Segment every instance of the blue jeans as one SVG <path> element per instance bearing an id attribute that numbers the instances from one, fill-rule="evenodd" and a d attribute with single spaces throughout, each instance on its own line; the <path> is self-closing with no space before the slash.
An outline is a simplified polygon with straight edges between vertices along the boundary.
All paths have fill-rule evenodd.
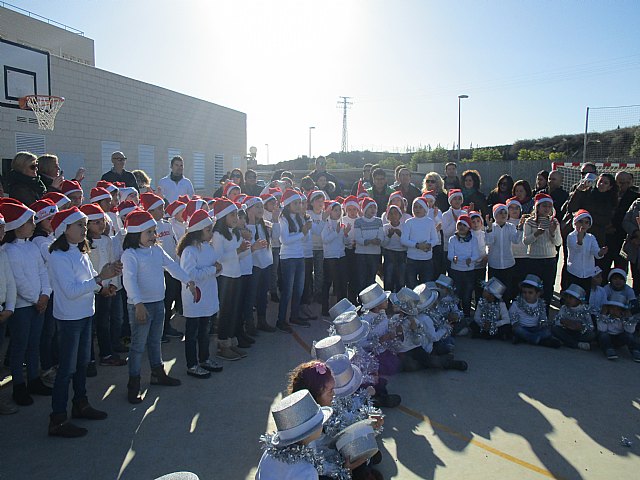
<path id="1" fill-rule="evenodd" d="M 526 327 L 518 324 L 513 326 L 513 335 L 521 339 L 530 344 L 537 345 L 543 340 L 551 337 L 552 334 L 549 328 L 540 326 L 532 327 Z"/>
<path id="2" fill-rule="evenodd" d="M 433 353 L 437 355 L 445 355 L 454 352 L 455 348 L 455 340 L 453 336 L 448 336 L 438 341 L 434 342 L 433 347 Z"/>
<path id="3" fill-rule="evenodd" d="M 124 307 L 123 296 L 124 288 L 117 291 L 115 296 L 111 299 L 110 332 L 112 349 L 121 344 L 122 328 L 124 321 Z"/>
<path id="4" fill-rule="evenodd" d="M 300 304 L 304 288 L 305 278 L 305 258 L 290 258 L 288 259 L 281 259 L 280 263 L 282 272 L 282 288 L 280 301 L 279 305 L 278 322 L 287 323 L 286 317 L 289 301 L 291 301 L 291 305 L 290 318 L 298 318 Z"/>
<path id="5" fill-rule="evenodd" d="M 374 254 L 356 254 L 357 278 L 358 283 L 357 286 L 357 294 L 375 282 L 378 268 L 380 261 L 380 255 Z"/>
<path id="6" fill-rule="evenodd" d="M 135 306 L 132 304 L 128 304 L 128 311 L 131 330 L 131 340 L 129 356 L 129 376 L 139 376 L 141 369 L 141 361 L 146 345 L 150 365 L 152 369 L 163 365 L 161 350 L 161 341 L 164 325 L 164 300 L 144 304 L 148 315 L 145 323 L 138 323 L 135 316 Z"/>
<path id="7" fill-rule="evenodd" d="M 8 318 L 8 323 L 11 335 L 10 366 L 14 385 L 25 383 L 23 372 L 23 363 L 26 359 L 27 369 L 27 376 L 29 381 L 39 377 L 39 373 L 40 337 L 43 323 L 44 315 L 39 313 L 34 305 L 26 307 L 16 308 L 12 316 Z"/>
<path id="8" fill-rule="evenodd" d="M 434 264 L 433 259 L 425 260 L 416 260 L 408 258 L 406 268 L 406 283 L 408 287 L 413 289 L 419 284 L 434 280 Z"/>
<path id="9" fill-rule="evenodd" d="M 204 362 L 209 359 L 209 322 L 212 317 L 203 317 L 191 318 L 187 317 L 185 325 L 185 351 L 187 368 L 193 367 L 200 362 Z"/>
<path id="10" fill-rule="evenodd" d="M 629 348 L 630 352 L 639 351 L 640 353 L 640 343 L 635 339 L 633 334 L 626 332 L 617 335 L 613 335 L 605 332 L 598 332 L 598 341 L 603 351 L 606 353 L 606 350 L 626 345 Z"/>
<path id="11" fill-rule="evenodd" d="M 383 254 L 384 256 L 383 270 L 384 280 L 384 289 L 392 292 L 396 292 L 405 285 L 406 266 L 407 256 L 406 252 L 402 251 L 397 251 L 385 249 Z"/>
<path id="12" fill-rule="evenodd" d="M 244 303 L 244 316 L 245 321 L 251 320 L 253 307 L 255 304 L 258 317 L 265 317 L 266 313 L 268 298 L 269 284 L 271 277 L 272 266 L 271 265 L 265 268 L 261 268 L 254 266 L 252 275 L 250 277 L 249 287 L 247 291 L 247 297 L 248 301 Z"/>
<path id="13" fill-rule="evenodd" d="M 53 389 L 52 400 L 52 408 L 53 414 L 66 414 L 69 392 L 69 383 L 73 380 L 74 402 L 86 398 L 86 371 L 90 358 L 91 331 L 92 317 L 88 317 L 78 320 L 57 320 L 59 347 L 59 365 Z"/>
<path id="14" fill-rule="evenodd" d="M 42 370 L 46 371 L 58 363 L 57 333 L 56 321 L 53 315 L 53 293 L 52 293 L 46 310 L 44 314 L 42 330 L 40 340 L 40 362 Z M 0 338 L 0 346 L 2 342 Z"/>
<path id="15" fill-rule="evenodd" d="M 273 294 L 278 292 L 278 281 L 280 258 L 280 247 L 272 247 L 273 264 L 272 266 L 270 279 L 269 284 L 269 291 Z"/>
<path id="16" fill-rule="evenodd" d="M 323 262 L 324 258 L 323 254 L 323 250 L 313 250 L 313 290 L 314 300 L 318 302 L 320 301 L 322 294 L 324 282 L 324 268 Z"/>

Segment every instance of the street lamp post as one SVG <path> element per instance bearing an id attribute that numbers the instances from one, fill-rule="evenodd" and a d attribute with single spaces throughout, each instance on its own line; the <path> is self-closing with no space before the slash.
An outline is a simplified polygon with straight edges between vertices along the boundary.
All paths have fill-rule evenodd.
<path id="1" fill-rule="evenodd" d="M 269 164 L 269 144 L 265 144 L 266 150 L 266 156 L 267 162 L 265 163 Z"/>
<path id="2" fill-rule="evenodd" d="M 469 98 L 469 96 L 465 94 L 460 94 L 462 95 L 458 95 L 458 145 L 457 160 L 459 164 L 461 157 L 461 149 L 460 147 L 461 137 L 460 133 L 461 129 L 461 99 L 465 99 Z"/>
<path id="3" fill-rule="evenodd" d="M 315 126 L 310 126 L 309 129 L 309 159 L 313 158 L 312 157 L 312 130 L 316 129 L 315 128 Z"/>

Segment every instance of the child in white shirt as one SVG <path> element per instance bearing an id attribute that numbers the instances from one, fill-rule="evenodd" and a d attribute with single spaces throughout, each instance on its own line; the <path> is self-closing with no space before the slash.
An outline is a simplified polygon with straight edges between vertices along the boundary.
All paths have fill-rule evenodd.
<path id="1" fill-rule="evenodd" d="M 383 224 L 384 235 L 383 250 L 384 261 L 383 265 L 384 277 L 384 288 L 389 291 L 396 292 L 405 285 L 405 280 L 406 260 L 407 256 L 406 252 L 407 248 L 401 242 L 403 231 L 402 211 L 395 205 L 391 205 L 387 207 L 386 217 L 387 223 Z"/>
<path id="2" fill-rule="evenodd" d="M 363 216 L 359 218 L 354 222 L 355 237 L 355 247 L 356 263 L 358 270 L 358 280 L 363 287 L 374 283 L 380 261 L 381 247 L 384 237 L 383 225 L 381 218 L 376 216 L 377 210 L 377 204 L 372 198 L 366 197 L 362 201 L 362 206 Z"/>
<path id="3" fill-rule="evenodd" d="M 565 289 L 570 284 L 576 284 L 586 291 L 590 291 L 591 283 L 591 275 L 595 267 L 595 259 L 602 259 L 608 250 L 606 246 L 600 248 L 595 236 L 587 232 L 592 224 L 592 218 L 588 211 L 582 209 L 575 212 L 573 218 L 573 223 L 574 229 L 567 237 L 566 241 L 568 254 L 565 274 L 562 279 L 562 284 Z"/>

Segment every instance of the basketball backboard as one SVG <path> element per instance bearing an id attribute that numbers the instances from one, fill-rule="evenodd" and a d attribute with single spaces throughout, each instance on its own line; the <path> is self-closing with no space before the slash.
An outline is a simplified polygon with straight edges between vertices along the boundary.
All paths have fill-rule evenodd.
<path id="1" fill-rule="evenodd" d="M 50 84 L 50 68 L 49 53 L 2 39 L 0 39 L 0 106 L 12 108 L 19 108 L 19 98 L 28 95 L 51 95 Z"/>

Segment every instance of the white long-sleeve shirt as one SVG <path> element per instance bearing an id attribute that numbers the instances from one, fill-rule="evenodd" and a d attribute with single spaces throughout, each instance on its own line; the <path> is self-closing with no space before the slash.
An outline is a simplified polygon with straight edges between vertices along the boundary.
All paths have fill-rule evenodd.
<path id="1" fill-rule="evenodd" d="M 273 222 L 273 213 L 265 209 L 263 215 L 263 219 L 271 224 L 271 248 L 280 248 L 281 244 L 280 243 L 280 225 L 279 221 Z"/>
<path id="2" fill-rule="evenodd" d="M 442 230 L 444 241 L 443 247 L 445 252 L 448 248 L 448 240 L 451 236 L 455 234 L 456 230 L 456 225 L 457 219 L 462 213 L 462 209 L 454 210 L 453 208 L 449 208 L 442 216 Z"/>
<path id="3" fill-rule="evenodd" d="M 323 212 L 317 213 L 310 209 L 307 213 L 308 213 L 314 225 L 317 225 L 321 228 L 312 229 L 312 250 L 323 250 L 323 243 L 321 235 L 322 233 L 325 221 L 322 217 L 323 217 Z"/>
<path id="4" fill-rule="evenodd" d="M 49 246 L 53 243 L 54 239 L 53 234 L 46 236 L 39 236 L 35 237 L 31 240 L 34 244 L 38 246 L 44 262 L 46 266 L 50 252 L 49 254 Z"/>
<path id="5" fill-rule="evenodd" d="M 177 182 L 171 180 L 170 176 L 165 176 L 159 180 L 157 185 L 160 190 L 163 197 L 170 203 L 177 200 L 179 196 L 184 195 L 192 196 L 195 192 L 191 181 L 187 178 L 183 177 Z"/>
<path id="6" fill-rule="evenodd" d="M 612 335 L 618 335 L 624 332 L 631 334 L 634 334 L 638 320 L 636 317 L 622 318 L 617 318 L 606 315 L 601 315 L 597 317 L 597 328 L 598 332 L 605 333 Z"/>
<path id="7" fill-rule="evenodd" d="M 92 248 L 88 254 L 95 271 L 100 272 L 106 264 L 114 262 L 115 258 L 113 250 L 113 243 L 112 238 L 106 235 L 102 235 L 100 238 L 92 240 Z M 104 286 L 108 286 L 111 282 L 112 279 L 107 279 L 102 282 Z"/>
<path id="8" fill-rule="evenodd" d="M 15 310 L 17 292 L 16 289 L 16 285 L 13 273 L 7 256 L 3 248 L 0 247 L 0 311 L 8 310 L 13 311 Z"/>
<path id="9" fill-rule="evenodd" d="M 401 238 L 401 242 L 407 249 L 407 258 L 414 260 L 430 260 L 433 256 L 432 249 L 426 252 L 416 248 L 416 243 L 426 243 L 435 246 L 439 240 L 434 221 L 426 216 L 420 217 L 414 217 L 406 221 L 403 228 L 403 233 Z"/>
<path id="10" fill-rule="evenodd" d="M 494 223 L 491 231 L 487 231 L 485 237 L 485 241 L 488 248 L 488 264 L 490 268 L 497 269 L 506 269 L 515 265 L 515 259 L 513 255 L 512 245 L 522 242 L 522 232 L 517 230 L 513 224 L 507 222 L 502 227 Z"/>
<path id="11" fill-rule="evenodd" d="M 38 301 L 40 295 L 45 295 L 50 296 L 52 291 L 47 270 L 38 246 L 28 240 L 22 239 L 17 239 L 10 243 L 6 244 L 4 250 L 8 258 L 14 277 L 17 291 L 16 308 L 21 308 L 35 305 Z"/>
<path id="12" fill-rule="evenodd" d="M 438 209 L 436 214 L 436 208 L 429 208 L 426 214 L 427 217 L 432 219 L 436 228 L 437 238 L 437 243 L 433 246 L 441 245 L 441 241 L 440 232 L 442 228 L 443 218 L 443 213 Z M 440 230 L 437 229 L 438 225 L 440 225 Z"/>
<path id="13" fill-rule="evenodd" d="M 175 233 L 172 226 L 168 221 L 161 219 L 157 224 L 156 228 L 157 236 L 160 245 L 167 254 L 175 261 L 179 261 L 176 253 L 177 241 Z"/>
<path id="14" fill-rule="evenodd" d="M 524 232 L 523 229 L 519 231 L 521 239 L 518 243 L 512 244 L 512 252 L 515 259 L 526 258 L 527 254 L 528 246 L 524 244 L 523 240 L 523 236 Z M 513 225 L 517 230 L 520 220 L 518 219 L 514 219 L 510 218 L 507 222 Z"/>
<path id="15" fill-rule="evenodd" d="M 180 258 L 180 265 L 187 275 L 194 281 L 201 292 L 201 298 L 199 302 L 195 304 L 193 296 L 188 288 L 182 287 L 181 292 L 184 316 L 188 318 L 204 317 L 208 317 L 213 315 L 219 311 L 218 289 L 217 285 L 215 264 L 218 260 L 217 253 L 211 244 L 207 243 L 203 243 L 199 245 L 191 245 L 185 248 Z"/>
<path id="16" fill-rule="evenodd" d="M 279 219 L 280 229 L 280 242 L 281 246 L 280 255 L 280 259 L 299 258 L 305 258 L 304 246 L 305 236 L 300 230 L 294 216 L 291 216 L 294 229 L 293 233 L 289 231 L 289 224 L 286 218 L 282 217 Z"/>
<path id="17" fill-rule="evenodd" d="M 448 328 L 444 325 L 440 326 L 440 328 L 436 329 L 433 319 L 431 316 L 425 313 L 421 313 L 416 316 L 416 321 L 421 324 L 424 330 L 425 334 L 422 338 L 422 348 L 428 353 L 432 352 L 434 343 L 440 340 L 448 334 Z"/>
<path id="18" fill-rule="evenodd" d="M 389 223 L 383 224 L 384 239 L 382 245 L 385 249 L 395 251 L 399 251 L 406 252 L 407 248 L 402 244 L 401 240 L 404 233 L 404 222 L 401 221 L 398 226 L 393 226 Z M 395 231 L 390 238 L 388 234 L 390 229 L 396 229 L 401 231 L 400 237 Z"/>
<path id="19" fill-rule="evenodd" d="M 273 253 L 270 243 L 266 248 L 257 249 L 252 252 L 253 262 L 253 266 L 263 269 L 273 264 Z M 262 224 L 248 224 L 247 227 L 252 234 L 253 242 L 251 243 L 255 243 L 256 229 L 258 232 L 258 240 L 266 240 L 265 226 L 268 229 L 270 225 L 265 223 L 264 227 Z M 273 240 L 271 236 L 269 240 Z"/>
<path id="20" fill-rule="evenodd" d="M 538 315 L 534 315 L 527 313 L 519 307 L 520 296 L 514 301 L 513 301 L 509 309 L 510 320 L 513 325 L 519 324 L 520 326 L 527 327 L 537 327 L 547 320 L 545 305 L 543 301 L 539 299 L 536 303 L 530 304 L 522 300 L 523 304 L 528 308 L 535 309 L 537 306 Z"/>
<path id="21" fill-rule="evenodd" d="M 178 221 L 178 220 L 173 217 L 169 219 L 169 222 L 173 229 L 175 238 L 178 241 L 185 235 L 186 231 L 186 224 L 183 222 Z"/>
<path id="22" fill-rule="evenodd" d="M 509 325 L 511 322 L 509 312 L 504 301 L 498 301 L 498 307 L 497 314 L 496 318 L 488 319 L 483 319 L 483 308 L 485 308 L 483 304 L 489 304 L 483 299 L 482 303 L 478 302 L 478 308 L 476 308 L 474 315 L 474 320 L 478 325 L 483 326 L 483 321 L 488 321 L 495 324 L 498 327 L 505 325 Z"/>
<path id="23" fill-rule="evenodd" d="M 147 248 L 129 248 L 124 251 L 121 258 L 123 265 L 123 282 L 128 298 L 128 304 L 150 303 L 164 300 L 165 290 L 164 270 L 183 283 L 187 283 L 191 280 L 178 263 L 173 260 L 160 246 L 155 245 Z"/>
<path id="24" fill-rule="evenodd" d="M 227 240 L 223 235 L 218 232 L 213 232 L 212 244 L 218 257 L 218 262 L 223 266 L 220 275 L 231 278 L 239 278 L 241 275 L 241 269 L 237 251 L 243 238 L 238 239 L 235 234 L 232 234 L 231 240 Z"/>
<path id="25" fill-rule="evenodd" d="M 341 228 L 339 232 L 337 232 L 337 227 L 340 223 L 340 220 L 332 220 L 330 219 L 325 222 L 321 235 L 323 246 L 323 258 L 328 259 L 335 259 L 345 257 L 345 243 L 348 237 L 344 235 L 344 229 Z"/>
<path id="26" fill-rule="evenodd" d="M 567 263 L 567 271 L 573 275 L 580 278 L 587 278 L 592 277 L 595 266 L 595 259 L 603 258 L 599 254 L 600 248 L 595 236 L 586 232 L 581 245 L 577 245 L 578 235 L 577 230 L 573 230 L 566 238 L 568 252 Z"/>
<path id="27" fill-rule="evenodd" d="M 345 226 L 349 225 L 351 226 L 350 230 L 347 235 L 346 249 L 353 250 L 355 247 L 355 221 L 360 217 L 352 218 L 347 215 L 343 215 L 342 222 Z"/>
<path id="28" fill-rule="evenodd" d="M 459 271 L 471 271 L 475 269 L 475 264 L 481 257 L 478 247 L 478 244 L 473 237 L 468 241 L 461 240 L 457 235 L 454 235 L 449 238 L 448 245 L 447 257 L 451 264 L 451 269 Z M 453 261 L 456 256 L 457 258 L 457 264 Z M 471 260 L 468 266 L 466 260 L 468 259 Z"/>
<path id="29" fill-rule="evenodd" d="M 58 250 L 51 252 L 47 265 L 54 293 L 53 300 L 53 317 L 60 321 L 69 320 L 78 320 L 93 316 L 95 312 L 94 296 L 101 288 L 94 279 L 98 274 L 93 267 L 87 253 L 81 253 L 76 244 L 70 244 L 69 250 L 65 252 Z"/>

